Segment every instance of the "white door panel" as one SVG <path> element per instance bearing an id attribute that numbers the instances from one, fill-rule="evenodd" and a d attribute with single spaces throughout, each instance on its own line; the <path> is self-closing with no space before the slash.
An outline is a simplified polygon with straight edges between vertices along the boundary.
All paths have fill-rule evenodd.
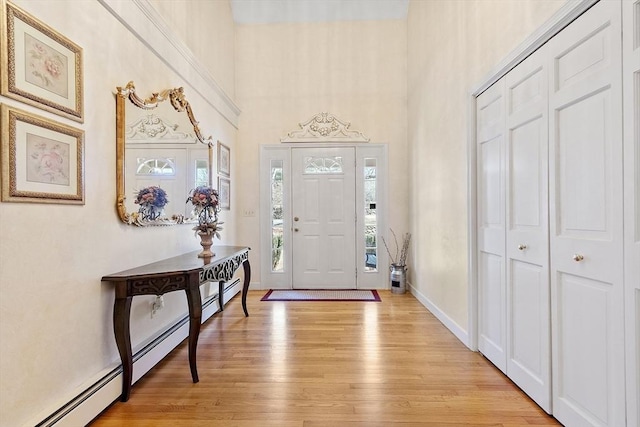
<path id="1" fill-rule="evenodd" d="M 355 197 L 355 148 L 292 148 L 293 191 L 292 206 L 293 221 L 292 254 L 293 259 L 292 278 L 294 288 L 356 288 Z"/>
<path id="2" fill-rule="evenodd" d="M 602 0 L 548 42 L 550 70 L 549 122 L 550 130 L 550 247 L 553 389 L 553 413 L 563 424 L 585 426 L 621 426 L 625 424 L 624 369 L 624 326 L 622 228 L 622 111 L 620 23 L 620 2 Z"/>
<path id="3" fill-rule="evenodd" d="M 506 337 L 506 279 L 504 255 L 505 247 L 505 180 L 504 153 L 505 113 L 504 81 L 500 80 L 477 98 L 477 142 L 478 162 L 477 166 L 478 222 L 477 232 L 478 248 L 478 256 L 479 350 L 494 364 L 505 373 L 506 370 L 506 355 L 505 351 Z"/>
<path id="4" fill-rule="evenodd" d="M 548 187 L 548 101 L 546 48 L 542 47 L 505 76 L 507 100 L 506 173 L 506 226 L 507 340 L 507 375 L 547 412 L 551 413 L 550 307 L 549 292 Z"/>
<path id="5" fill-rule="evenodd" d="M 505 354 L 505 324 L 504 265 L 502 256 L 480 251 L 478 262 L 478 283 L 479 305 L 479 350 L 502 371 L 506 371 Z"/>
<path id="6" fill-rule="evenodd" d="M 627 426 L 640 425 L 640 0 L 628 0 L 623 2 L 623 72 L 624 138 L 624 165 L 625 175 L 624 179 L 625 227 L 625 285 L 626 317 L 625 322 L 626 336 Z"/>

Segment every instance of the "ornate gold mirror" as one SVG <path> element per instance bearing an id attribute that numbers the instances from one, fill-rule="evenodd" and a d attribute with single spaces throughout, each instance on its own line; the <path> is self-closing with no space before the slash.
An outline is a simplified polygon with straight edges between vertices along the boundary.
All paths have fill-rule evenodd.
<path id="1" fill-rule="evenodd" d="M 212 138 L 203 136 L 182 88 L 169 89 L 156 93 L 145 99 L 138 96 L 133 82 L 129 82 L 125 87 L 117 87 L 116 100 L 116 151 L 117 209 L 120 219 L 125 223 L 139 226 L 158 225 L 169 225 L 191 222 L 191 206 L 185 203 L 190 190 L 201 185 L 212 185 L 211 169 L 213 154 Z"/>

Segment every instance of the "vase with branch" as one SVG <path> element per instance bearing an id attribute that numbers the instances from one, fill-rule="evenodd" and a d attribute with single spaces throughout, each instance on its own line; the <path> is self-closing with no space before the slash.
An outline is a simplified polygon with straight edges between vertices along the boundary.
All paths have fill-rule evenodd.
<path id="1" fill-rule="evenodd" d="M 392 235 L 393 235 L 395 247 L 395 252 L 392 253 L 383 235 L 382 240 L 391 262 L 390 269 L 390 273 L 391 289 L 393 293 L 405 293 L 406 271 L 406 261 L 408 254 L 409 245 L 411 240 L 411 233 L 404 233 L 402 236 L 402 245 L 398 245 L 398 239 L 394 231 L 390 229 Z"/>

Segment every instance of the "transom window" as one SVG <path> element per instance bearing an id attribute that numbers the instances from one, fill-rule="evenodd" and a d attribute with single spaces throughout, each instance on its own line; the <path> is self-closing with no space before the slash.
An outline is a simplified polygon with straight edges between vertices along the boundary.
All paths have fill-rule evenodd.
<path id="1" fill-rule="evenodd" d="M 343 158 L 340 156 L 318 157 L 306 156 L 304 158 L 304 174 L 338 174 L 343 173 Z"/>
<path id="2" fill-rule="evenodd" d="M 149 159 L 145 158 L 137 158 L 137 164 L 136 175 L 168 176 L 175 175 L 176 171 L 175 160 L 170 158 L 153 158 Z"/>

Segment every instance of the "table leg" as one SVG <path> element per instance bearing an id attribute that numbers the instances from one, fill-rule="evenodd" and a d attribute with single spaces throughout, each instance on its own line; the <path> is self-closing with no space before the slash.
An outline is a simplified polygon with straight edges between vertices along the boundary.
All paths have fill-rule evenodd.
<path id="1" fill-rule="evenodd" d="M 189 318 L 190 322 L 189 327 L 189 334 L 188 347 L 189 361 L 193 383 L 199 382 L 196 361 L 196 352 L 201 323 L 202 313 L 202 304 L 200 291 L 198 274 L 197 273 L 192 277 L 190 278 L 188 286 L 185 290 L 189 309 Z"/>
<path id="2" fill-rule="evenodd" d="M 219 280 L 219 303 L 220 311 L 223 311 L 224 309 L 223 297 L 224 291 L 224 286 L 226 282 L 221 280 L 220 282 Z"/>
<path id="3" fill-rule="evenodd" d="M 246 305 L 247 294 L 249 287 L 251 275 L 251 271 L 250 264 L 247 258 L 243 263 L 244 275 L 244 279 L 242 295 L 242 306 L 246 317 L 249 316 Z"/>
<path id="4" fill-rule="evenodd" d="M 114 324 L 114 331 L 117 347 L 121 358 L 123 369 L 123 381 L 121 399 L 122 403 L 128 401 L 131 392 L 132 382 L 132 372 L 133 368 L 132 351 L 130 339 L 130 312 L 132 297 L 116 298 L 114 304 L 113 320 Z"/>

